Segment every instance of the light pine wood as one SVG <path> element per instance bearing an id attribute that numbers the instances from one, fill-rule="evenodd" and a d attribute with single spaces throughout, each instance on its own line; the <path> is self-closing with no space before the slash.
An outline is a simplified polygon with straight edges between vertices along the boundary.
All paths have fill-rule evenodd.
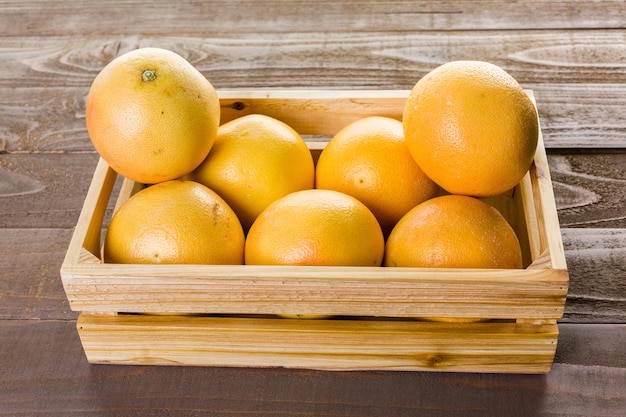
<path id="1" fill-rule="evenodd" d="M 66 256 L 68 262 L 78 262 L 81 255 L 81 249 L 84 248 L 93 255 L 100 256 L 101 230 L 106 210 L 117 176 L 115 172 L 111 170 L 103 159 L 100 159 L 94 175 L 93 182 L 97 187 L 91 186 L 88 192 L 76 228 L 79 230 L 86 230 L 86 235 L 73 237 Z"/>
<path id="2" fill-rule="evenodd" d="M 261 90 L 243 91 L 231 90 L 218 92 L 221 104 L 221 121 L 224 123 L 247 114 L 260 113 L 276 118 L 286 123 L 302 135 L 326 135 L 331 136 L 349 124 L 361 118 L 372 116 L 384 116 L 401 120 L 404 106 L 409 90 L 389 91 L 345 91 L 323 90 L 306 91 L 274 90 Z"/>
<path id="3" fill-rule="evenodd" d="M 551 369 L 558 332 L 556 324 L 540 325 L 505 323 L 496 324 L 484 323 L 460 324 L 406 321 L 342 320 L 309 320 L 274 318 L 248 318 L 129 315 L 108 316 L 81 314 L 77 322 L 80 337 L 89 361 L 99 363 L 215 366 L 248 366 L 306 368 L 333 370 L 421 370 L 425 371 L 545 373 Z"/>
<path id="4" fill-rule="evenodd" d="M 535 243 L 535 247 L 538 247 L 539 257 L 546 257 L 545 262 L 549 262 L 549 267 L 558 270 L 566 270 L 567 268 L 563 248 L 556 205 L 549 168 L 542 135 L 540 130 L 538 141 L 537 151 L 535 154 L 533 164 L 528 175 L 532 180 L 536 180 L 536 185 L 533 184 L 532 189 L 533 197 L 532 202 L 535 207 L 536 221 L 536 225 L 534 219 L 527 218 L 529 228 L 529 235 L 533 235 L 530 231 L 537 230 L 539 241 Z M 535 259 L 532 266 L 539 266 L 544 260 Z M 522 191 L 523 195 L 527 194 Z"/>
<path id="5" fill-rule="evenodd" d="M 71 308 L 78 311 L 204 313 L 268 314 L 319 314 L 369 316 L 414 317 L 513 318 L 554 319 L 562 317 L 567 287 L 567 274 L 544 269 L 475 271 L 445 271 L 417 269 L 390 270 L 386 269 L 289 268 L 202 266 L 193 265 L 153 267 L 109 265 L 98 265 L 90 262 L 72 267 L 64 266 L 63 279 Z"/>

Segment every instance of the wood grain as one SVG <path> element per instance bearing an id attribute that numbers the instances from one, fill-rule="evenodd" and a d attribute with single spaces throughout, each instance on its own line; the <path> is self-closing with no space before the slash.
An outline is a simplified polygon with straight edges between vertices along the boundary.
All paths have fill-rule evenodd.
<path id="1" fill-rule="evenodd" d="M 34 38 L 0 38 L 0 112 L 8 116 L 0 120 L 0 152 L 46 151 L 93 151 L 84 124 L 84 108 L 89 86 L 98 72 L 117 55 L 142 46 L 158 46 L 174 50 L 188 59 L 219 89 L 292 88 L 410 89 L 420 77 L 438 65 L 454 59 L 481 59 L 500 65 L 516 77 L 524 87 L 535 90 L 547 147 L 593 147 L 626 148 L 626 117 L 624 111 L 626 92 L 620 83 L 626 75 L 622 60 L 623 31 L 610 30 L 565 32 L 527 31 L 474 31 L 448 32 L 445 37 L 427 32 L 400 34 L 393 32 L 355 34 L 342 32 L 313 34 L 294 29 L 293 33 L 256 35 L 252 39 L 240 34 L 220 34 L 210 38 L 171 35 L 165 36 L 79 39 L 60 37 Z"/>
<path id="2" fill-rule="evenodd" d="M 412 370 L 446 372 L 468 372 L 536 374 L 549 372 L 554 357 L 558 333 L 557 324 L 483 323 L 466 324 L 388 320 L 310 320 L 275 318 L 163 316 L 147 315 L 92 315 L 83 313 L 78 318 L 77 327 L 88 360 L 93 363 L 118 364 L 144 364 L 204 366 L 250 366 L 300 368 L 334 370 Z"/>
<path id="3" fill-rule="evenodd" d="M 0 415 L 102 416 L 195 415 L 438 416 L 623 416 L 626 408 L 624 346 L 626 324 L 624 173 L 626 141 L 626 73 L 625 50 L 626 7 L 623 1 L 445 1 L 431 2 L 359 0 L 340 2 L 330 1 L 172 0 L 96 2 L 85 0 L 68 2 L 0 0 Z M 553 371 L 545 376 L 402 372 L 328 372 L 278 369 L 128 366 L 88 366 L 60 280 L 59 269 L 97 160 L 84 127 L 84 104 L 91 80 L 106 63 L 125 51 L 146 45 L 168 47 L 186 56 L 220 89 L 277 88 L 406 89 L 437 64 L 454 59 L 484 59 L 501 65 L 535 92 L 553 180 L 571 282 Z"/>
<path id="4" fill-rule="evenodd" d="M 0 228 L 0 320 L 33 319 L 75 319 L 78 315 L 71 311 L 59 275 L 59 270 L 71 237 L 71 229 L 14 229 Z"/>
<path id="5" fill-rule="evenodd" d="M 44 87 L 20 88 L 0 87 L 0 114 L 5 115 L 0 121 L 0 153 L 45 152 L 94 152 L 85 127 L 84 108 L 89 82 L 85 81 L 86 87 Z M 550 84 L 528 83 L 524 85 L 534 89 L 547 148 L 626 148 L 626 114 L 623 110 L 625 105 L 626 87 L 612 84 Z M 373 78 L 366 74 L 360 74 L 353 83 L 336 75 L 332 85 L 324 83 L 330 80 L 319 80 L 313 75 L 307 76 L 307 88 L 356 88 L 363 85 L 367 88 L 374 88 L 371 83 L 379 83 L 374 89 L 387 89 L 401 86 Z M 273 84 L 260 73 L 255 87 L 302 87 L 302 83 L 279 83 Z M 405 82 L 400 83 L 402 88 L 411 88 L 418 75 L 405 75 Z M 252 78 L 241 75 L 244 82 L 239 88 L 252 84 Z M 232 89 L 236 83 L 228 80 L 222 84 Z"/>
<path id="6" fill-rule="evenodd" d="M 71 314 L 66 307 L 58 273 L 63 256 L 69 243 L 71 229 L 75 226 L 97 159 L 96 154 L 20 154 L 16 155 L 0 155 L 0 178 L 5 190 L 10 190 L 6 196 L 0 198 L 0 225 L 3 229 L 0 254 L 14 253 L 16 247 L 24 251 L 16 258 L 2 256 L 3 292 L 2 314 L 7 318 L 15 314 L 38 318 L 64 318 Z M 566 256 L 570 272 L 570 295 L 566 304 L 564 321 L 626 322 L 623 282 L 615 277 L 623 276 L 626 269 L 622 253 L 625 247 L 624 224 L 623 185 L 624 171 L 620 164 L 625 160 L 620 153 L 550 154 L 549 159 L 559 213 Z M 52 252 L 32 253 L 27 249 L 38 247 Z M 576 228 L 567 227 L 563 222 L 571 222 Z M 21 311 L 17 307 L 22 305 L 29 307 Z M 45 290 L 37 289 L 43 281 Z M 591 199 L 585 197 L 591 194 L 597 197 Z M 50 292 L 50 285 L 57 289 Z M 607 228 L 598 228 L 604 225 L 612 226 Z M 107 213 L 112 211 L 112 202 Z"/>
<path id="7" fill-rule="evenodd" d="M 549 31 L 449 31 L 445 36 L 421 31 L 399 34 L 395 31 L 367 33 L 335 32 L 304 33 L 295 28 L 289 33 L 244 35 L 226 32 L 208 38 L 171 34 L 146 37 L 90 37 L 84 40 L 69 37 L 17 38 L 7 37 L 0 39 L 0 56 L 4 61 L 0 71 L 0 87 L 15 86 L 15 79 L 20 80 L 19 87 L 88 87 L 97 73 L 116 56 L 140 47 L 155 46 L 171 49 L 184 57 L 204 74 L 218 89 L 238 88 L 247 89 L 259 87 L 279 88 L 311 86 L 321 88 L 374 86 L 378 89 L 405 89 L 411 87 L 424 74 L 438 65 L 454 59 L 482 59 L 501 66 L 511 73 L 521 84 L 546 83 L 607 84 L 618 83 L 624 78 L 623 49 L 620 45 L 624 40 L 623 31 L 611 29 L 555 32 Z"/>
<path id="8" fill-rule="evenodd" d="M 60 227 L 71 228 L 75 226 L 86 195 L 89 184 L 99 157 L 96 153 L 65 154 L 32 154 L 0 155 L 0 227 L 17 228 L 55 228 Z M 109 210 L 110 217 L 112 205 Z"/>
<path id="9" fill-rule="evenodd" d="M 395 372 L 332 372 L 270 368 L 174 367 L 142 366 L 89 366 L 86 362 L 73 321 L 18 321 L 0 321 L 0 400 L 3 415 L 89 416 L 206 415 L 292 416 L 297 415 L 336 416 L 424 415 L 433 416 L 560 416 L 621 417 L 626 406 L 623 385 L 626 374 L 624 362 L 607 362 L 607 356 L 619 351 L 625 342 L 625 326 L 576 327 L 574 331 L 564 325 L 557 355 L 557 362 L 548 375 L 525 375 Z"/>
<path id="10" fill-rule="evenodd" d="M 562 148 L 578 150 L 612 148 L 620 151 L 626 148 L 626 125 L 624 121 L 624 109 L 626 105 L 626 87 L 622 84 L 615 83 L 599 84 L 570 84 L 544 83 L 538 84 L 530 83 L 526 85 L 535 92 L 542 131 L 547 148 Z"/>
<path id="11" fill-rule="evenodd" d="M 554 153 L 549 156 L 549 165 L 561 227 L 591 227 L 610 228 L 615 227 L 624 228 L 626 224 L 626 156 L 621 152 L 608 153 L 597 152 L 582 156 L 578 153 Z"/>
<path id="12" fill-rule="evenodd" d="M 565 311 L 565 320 L 572 322 L 604 322 L 608 323 L 625 322 L 626 299 L 626 233 L 623 229 L 588 229 L 563 229 L 562 233 L 570 277 L 570 284 Z"/>
<path id="13" fill-rule="evenodd" d="M 116 2 L 114 6 L 82 0 L 65 5 L 54 14 L 39 13 L 49 7 L 49 2 L 5 0 L 0 3 L 3 9 L 0 19 L 0 26 L 6 34 L 13 36 L 25 36 L 36 34 L 41 36 L 99 34 L 113 35 L 126 34 L 131 27 L 133 33 L 162 34 L 166 27 L 169 33 L 182 33 L 206 36 L 222 33 L 289 33 L 296 29 L 303 32 L 351 31 L 356 32 L 405 30 L 410 31 L 422 30 L 435 31 L 489 29 L 555 29 L 624 28 L 623 3 L 619 1 L 604 1 L 583 3 L 572 1 L 497 2 L 487 1 L 451 1 L 426 2 L 396 1 L 392 2 L 360 1 L 339 2 L 329 1 L 302 2 L 294 0 L 276 1 L 266 4 L 248 0 L 235 2 L 220 0 L 208 3 L 187 0 L 174 3 L 163 0 L 148 2 Z"/>
<path id="14" fill-rule="evenodd" d="M 0 234 L 0 277 L 0 319 L 62 319 L 75 318 L 77 313 L 71 312 L 61 281 L 59 272 L 73 229 L 13 229 L 1 228 Z M 562 322 L 609 323 L 626 323 L 626 288 L 623 281 L 615 277 L 626 276 L 626 259 L 623 255 L 626 245 L 626 232 L 622 229 L 562 229 L 566 259 L 570 274 L 570 286 Z"/>
<path id="15" fill-rule="evenodd" d="M 97 163 L 98 155 L 94 153 L 46 154 L 0 154 L 0 227 L 20 228 L 25 227 L 74 227 Z M 561 227 L 626 228 L 626 157 L 620 152 L 565 152 L 549 151 L 548 160 Z"/>

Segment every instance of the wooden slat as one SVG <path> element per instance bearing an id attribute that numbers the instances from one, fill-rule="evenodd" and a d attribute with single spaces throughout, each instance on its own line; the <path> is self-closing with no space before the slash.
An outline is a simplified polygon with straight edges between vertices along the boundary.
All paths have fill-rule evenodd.
<path id="1" fill-rule="evenodd" d="M 78 154 L 34 154 L 0 155 L 0 227 L 13 228 L 73 228 L 76 224 L 81 209 L 99 157 L 96 153 L 82 153 Z M 112 202 L 107 212 L 107 225 L 113 208 Z M 119 183 L 114 192 L 118 191 Z"/>
<path id="2" fill-rule="evenodd" d="M 600 29 L 595 30 L 547 31 L 540 30 L 484 31 L 477 30 L 449 31 L 444 34 L 419 31 L 400 33 L 396 31 L 369 33 L 333 31 L 329 32 L 303 33 L 296 26 L 288 33 L 271 33 L 246 36 L 229 30 L 210 37 L 210 43 L 205 36 L 192 36 L 169 33 L 144 38 L 130 37 L 93 36 L 77 38 L 68 36 L 26 37 L 0 37 L 0 55 L 4 61 L 0 71 L 0 87 L 88 87 L 97 73 L 116 56 L 140 47 L 153 46 L 170 49 L 182 55 L 197 68 L 219 89 L 284 88 L 368 88 L 395 90 L 411 88 L 419 78 L 436 66 L 455 59 L 480 59 L 502 66 L 527 88 L 540 84 L 620 84 L 624 76 L 624 66 L 621 60 L 623 30 Z M 81 110 L 69 101 L 62 106 L 67 110 Z"/>
<path id="3" fill-rule="evenodd" d="M 20 154 L 16 155 L 0 155 L 0 196 L 4 196 L 0 209 L 0 227 L 74 227 L 98 159 L 97 154 Z M 561 227 L 592 227 L 615 228 L 626 227 L 626 208 L 623 203 L 626 189 L 626 159 L 621 152 L 603 153 L 550 153 L 548 159 Z"/>
<path id="4" fill-rule="evenodd" d="M 61 261 L 67 247 L 71 230 L 75 226 L 97 159 L 95 154 L 22 154 L 18 155 L 0 155 L 0 176 L 5 196 L 0 199 L 0 226 L 10 228 L 2 231 L 0 254 L 14 253 L 16 247 L 27 249 L 16 258 L 6 256 L 2 257 L 3 301 L 0 305 L 4 317 L 66 317 L 75 315 L 67 309 L 58 274 Z M 570 271 L 570 297 L 567 301 L 564 320 L 594 322 L 625 322 L 624 286 L 616 278 L 616 271 L 626 270 L 622 253 L 626 245 L 626 238 L 623 231 L 626 219 L 623 202 L 625 171 L 622 167 L 624 158 L 620 153 L 574 154 L 549 154 L 549 160 L 562 229 L 566 258 Z M 576 226 L 598 227 L 608 225 L 606 229 L 568 229 L 569 224 Z M 39 289 L 43 282 L 54 283 L 55 291 Z M 44 253 L 27 250 L 39 246 Z M 56 231 L 57 226 L 69 229 Z M 19 306 L 30 306 L 22 310 Z"/>
<path id="5" fill-rule="evenodd" d="M 465 271 L 461 278 L 458 272 L 402 270 L 379 268 L 344 268 L 302 267 L 295 271 L 289 268 L 202 266 L 186 265 L 147 267 L 132 265 L 64 265 L 62 275 L 71 308 L 77 311 L 104 312 L 162 312 L 260 314 L 322 314 L 368 316 L 556 319 L 561 318 L 568 277 L 541 269 L 501 271 Z M 431 278 L 420 278 L 430 272 Z"/>
<path id="6" fill-rule="evenodd" d="M 539 140 L 532 167 L 529 172 L 531 178 L 536 178 L 537 186 L 532 188 L 534 196 L 532 200 L 534 202 L 538 225 L 539 236 L 542 243 L 539 247 L 547 249 L 539 255 L 547 259 L 533 262 L 533 267 L 543 262 L 547 262 L 548 267 L 560 270 L 566 270 L 566 266 L 557 210 L 551 177 L 542 135 L 540 130 Z M 533 230 L 532 225 L 529 230 Z"/>
<path id="7" fill-rule="evenodd" d="M 331 136 L 349 124 L 359 119 L 371 116 L 383 116 L 401 120 L 405 102 L 409 94 L 409 90 L 373 91 L 300 90 L 296 92 L 287 90 L 255 90 L 243 92 L 236 90 L 218 90 L 221 104 L 221 122 L 225 123 L 248 114 L 261 113 L 281 120 L 297 131 L 302 135 L 324 135 Z"/>
<path id="8" fill-rule="evenodd" d="M 570 153 L 553 153 L 548 159 L 556 201 L 558 209 L 559 220 L 562 227 L 579 227 L 622 228 L 626 227 L 626 164 L 626 153 L 622 151 L 603 153 L 591 153 L 583 156 L 576 152 Z"/>
<path id="9" fill-rule="evenodd" d="M 81 314 L 77 322 L 80 337 L 89 361 L 97 363 L 221 366 L 249 366 L 302 368 L 336 370 L 412 370 L 457 372 L 544 373 L 550 370 L 555 353 L 558 330 L 555 324 L 539 326 L 510 323 L 490 323 L 459 324 L 406 321 L 310 320 L 271 318 L 264 319 L 248 318 L 131 315 L 109 316 Z"/>
<path id="10" fill-rule="evenodd" d="M 544 138 L 549 148 L 569 148 L 581 150 L 585 148 L 614 148 L 618 150 L 626 148 L 626 127 L 623 109 L 626 105 L 626 86 L 617 80 L 603 84 L 577 84 L 552 82 L 538 84 L 528 83 L 527 88 L 533 89 L 536 97 Z M 622 74 L 619 78 L 626 79 L 626 75 Z"/>
<path id="11" fill-rule="evenodd" d="M 82 255 L 83 248 L 95 256 L 100 256 L 101 240 L 101 231 L 106 213 L 118 175 L 111 169 L 109 169 L 104 159 L 100 158 L 93 176 L 92 182 L 86 196 L 77 222 L 76 229 L 82 229 L 87 230 L 87 233 L 79 238 L 75 234 L 72 238 L 65 258 L 65 262 L 78 262 Z"/>
<path id="12" fill-rule="evenodd" d="M 620 355 L 618 345 L 626 343 L 626 324 L 577 324 L 559 323 L 559 341 L 555 358 L 555 363 L 570 364 L 591 364 L 601 367 L 615 367 L 626 368 L 626 355 Z"/>
<path id="13" fill-rule="evenodd" d="M 75 319 L 77 314 L 71 311 L 62 284 L 59 273 L 62 260 L 67 250 L 71 235 L 71 229 L 14 229 L 0 228 L 0 320 L 43 319 Z"/>
<path id="14" fill-rule="evenodd" d="M 495 2 L 491 1 L 451 1 L 426 2 L 396 1 L 392 2 L 362 1 L 339 2 L 329 1 L 282 1 L 266 4 L 254 1 L 231 2 L 227 0 L 212 1 L 210 5 L 202 2 L 180 1 L 175 4 L 163 0 L 150 2 L 144 6 L 147 10 L 137 10 L 139 2 L 116 2 L 115 7 L 83 0 L 65 4 L 52 16 L 37 12 L 49 8 L 49 3 L 42 1 L 23 2 L 13 0 L 2 2 L 4 9 L 0 23 L 5 33 L 15 36 L 32 34 L 32 27 L 38 28 L 37 34 L 46 35 L 100 33 L 111 35 L 122 35 L 128 33 L 121 21 L 133 26 L 133 32 L 150 35 L 162 34 L 164 26 L 174 33 L 191 33 L 205 36 L 234 31 L 239 34 L 276 32 L 287 33 L 294 30 L 309 32 L 326 32 L 336 30 L 361 32 L 402 29 L 407 31 L 424 30 L 432 31 L 490 29 L 497 30 L 523 28 L 555 29 L 607 27 L 623 28 L 623 3 L 619 1 L 606 1 L 587 3 L 572 1 Z M 268 7 L 271 11 L 271 18 L 267 18 Z"/>
<path id="15" fill-rule="evenodd" d="M 76 318 L 76 313 L 71 311 L 58 273 L 72 234 L 72 229 L 10 229 L 2 228 L 0 232 L 0 265 L 0 292 L 2 296 L 0 304 L 0 318 L 11 319 L 61 319 Z M 626 247 L 626 232 L 622 229 L 561 229 L 570 276 L 569 290 L 563 320 L 567 322 L 610 323 L 626 323 L 626 290 L 622 281 L 616 278 L 616 271 L 626 271 L 626 258 L 622 255 Z"/>
<path id="16" fill-rule="evenodd" d="M 622 229 L 571 229 L 562 229 L 563 238 L 570 277 L 570 282 L 564 320 L 571 322 L 593 322 L 622 323 L 626 322 L 626 262 L 626 231 Z"/>

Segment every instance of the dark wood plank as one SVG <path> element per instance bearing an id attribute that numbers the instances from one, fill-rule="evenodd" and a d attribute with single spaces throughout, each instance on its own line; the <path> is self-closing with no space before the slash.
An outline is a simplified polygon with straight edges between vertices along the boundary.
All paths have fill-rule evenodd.
<path id="1" fill-rule="evenodd" d="M 562 232 L 567 264 L 570 272 L 570 282 L 564 315 L 564 321 L 575 322 L 615 323 L 620 322 L 626 322 L 626 253 L 626 229 L 579 229 L 565 228 Z"/>
<path id="2" fill-rule="evenodd" d="M 115 415 L 120 417 L 149 415 L 282 416 L 304 415 L 327 416 L 347 415 L 354 416 L 498 416 L 622 416 L 626 405 L 623 382 L 626 378 L 626 364 L 614 355 L 626 342 L 626 326 L 572 327 L 562 333 L 557 361 L 548 375 L 459 374 L 411 372 L 331 372 L 281 369 L 174 367 L 87 365 L 73 321 L 1 321 L 0 326 L 0 409 L 4 415 L 98 416 Z M 591 337 L 594 341 L 591 349 L 596 355 L 587 354 Z M 610 351 L 612 361 L 604 360 Z"/>
<path id="3" fill-rule="evenodd" d="M 71 314 L 68 310 L 58 275 L 58 271 L 70 237 L 70 231 L 76 223 L 97 158 L 97 154 L 20 154 L 16 155 L 0 155 L 0 217 L 0 233 L 0 254 L 17 253 L 15 257 L 5 256 L 0 263 L 1 275 L 7 277 L 1 284 L 5 300 L 0 308 L 0 316 L 15 318 L 16 311 L 20 311 L 20 318 L 64 318 Z M 551 154 L 549 158 L 571 280 L 564 321 L 626 322 L 626 286 L 615 276 L 626 276 L 626 260 L 623 255 L 626 245 L 626 210 L 624 206 L 625 178 L 624 156 L 620 153 L 577 154 Z M 582 225 L 588 229 L 576 229 Z"/>
<path id="4" fill-rule="evenodd" d="M 8 152 L 57 152 L 61 151 L 90 152 L 94 150 L 87 133 L 85 122 L 84 108 L 86 98 L 89 88 L 57 88 L 53 87 L 35 88 L 0 88 L 0 113 L 2 117 L 0 121 L 0 154 Z"/>
<path id="5" fill-rule="evenodd" d="M 289 33 L 295 29 L 305 32 L 352 31 L 357 32 L 405 30 L 410 31 L 422 30 L 443 31 L 454 29 L 466 30 L 485 29 L 511 29 L 520 28 L 557 29 L 606 27 L 624 28 L 624 4 L 620 1 L 583 2 L 569 1 L 499 2 L 487 1 L 452 1 L 424 2 L 396 1 L 392 2 L 366 1 L 335 2 L 331 1 L 277 1 L 266 3 L 247 0 L 233 2 L 226 0 L 208 2 L 182 1 L 173 3 L 163 0 L 147 2 L 117 2 L 112 6 L 106 2 L 74 1 L 55 8 L 53 13 L 40 13 L 50 7 L 48 1 L 1 1 L 3 12 L 0 16 L 0 27 L 10 36 L 28 36 L 34 34 L 44 36 L 86 34 L 122 35 L 129 32 L 146 34 L 179 33 L 195 34 L 203 36 L 232 32 L 240 34 L 276 32 Z"/>
<path id="6" fill-rule="evenodd" d="M 65 228 L 74 226 L 83 203 L 98 157 L 96 153 L 70 153 L 35 154 L 21 153 L 0 155 L 0 227 L 17 228 L 42 227 Z M 548 158 L 561 227 L 626 228 L 626 155 L 620 151 L 611 152 L 571 153 L 551 153 Z"/>
<path id="7" fill-rule="evenodd" d="M 591 366 L 614 367 L 626 368 L 626 355 L 621 354 L 623 350 L 623 345 L 626 341 L 626 325 L 600 324 L 569 324 L 559 323 L 559 329 L 560 333 L 555 360 L 556 364 L 577 364 Z M 626 398 L 625 390 L 623 398 Z"/>
<path id="8" fill-rule="evenodd" d="M 59 271 L 71 237 L 72 229 L 10 229 L 0 228 L 0 320 L 31 319 L 73 319 L 77 318 L 77 313 L 71 311 L 62 284 Z"/>
<path id="9" fill-rule="evenodd" d="M 544 83 L 527 85 L 535 94 L 542 132 L 547 148 L 563 148 L 582 149 L 607 148 L 626 149 L 626 118 L 624 110 L 626 103 L 626 85 L 617 83 L 601 84 L 571 84 Z"/>
<path id="10" fill-rule="evenodd" d="M 560 223 L 561 227 L 587 227 L 622 228 L 626 227 L 626 152 L 615 152 L 582 154 L 577 152 L 569 153 L 559 153 L 553 152 L 548 159 Z"/>
<path id="11" fill-rule="evenodd" d="M 82 153 L 80 154 L 30 154 L 0 155 L 0 227 L 19 228 L 70 228 L 75 226 L 99 157 L 96 153 Z"/>
<path id="12" fill-rule="evenodd" d="M 0 155 L 0 253 L 4 255 L 0 260 L 0 288 L 3 301 L 0 305 L 0 316 L 8 318 L 61 318 L 74 317 L 67 307 L 58 272 L 73 228 L 76 223 L 98 156 L 93 153 L 78 154 L 32 154 Z M 549 157 L 571 282 L 564 320 L 574 322 L 626 322 L 626 288 L 624 282 L 616 277 L 626 276 L 626 259 L 623 255 L 626 247 L 626 219 L 624 203 L 625 159 L 622 153 L 599 153 L 573 154 L 553 154 Z M 112 209 L 111 203 L 105 226 Z"/>

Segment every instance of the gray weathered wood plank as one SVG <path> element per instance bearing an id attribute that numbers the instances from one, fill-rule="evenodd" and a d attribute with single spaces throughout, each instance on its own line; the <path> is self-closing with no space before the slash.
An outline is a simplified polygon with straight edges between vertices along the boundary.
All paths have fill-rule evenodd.
<path id="1" fill-rule="evenodd" d="M 0 155 L 0 227 L 18 228 L 41 227 L 65 228 L 74 226 L 81 208 L 99 156 L 94 153 L 21 153 Z M 548 158 L 561 227 L 626 228 L 626 157 L 623 152 L 559 152 L 553 151 Z"/>
<path id="2" fill-rule="evenodd" d="M 626 322 L 626 231 L 622 229 L 578 229 L 564 228 L 562 232 L 567 264 L 570 272 L 570 282 L 563 320 L 569 322 L 622 323 Z"/>
<path id="3" fill-rule="evenodd" d="M 556 1 L 507 2 L 499 1 L 448 1 L 428 2 L 394 1 L 303 1 L 291 0 L 266 3 L 253 1 L 237 1 L 219 0 L 210 2 L 184 1 L 173 2 L 162 0 L 147 2 L 106 2 L 74 1 L 55 8 L 53 13 L 40 13 L 51 7 L 47 1 L 31 1 L 3 0 L 0 5 L 4 11 L 0 15 L 0 26 L 7 35 L 18 36 L 40 35 L 44 36 L 85 34 L 86 33 L 110 35 L 132 33 L 158 34 L 167 33 L 178 34 L 182 33 L 209 36 L 219 33 L 271 33 L 347 31 L 360 32 L 405 30 L 403 31 L 435 31 L 487 29 L 500 30 L 523 29 L 624 28 L 624 3 L 618 0 L 592 2 Z"/>
<path id="4" fill-rule="evenodd" d="M 295 28 L 289 33 L 273 33 L 248 35 L 226 32 L 208 38 L 188 36 L 172 33 L 151 36 L 55 37 L 0 37 L 0 86 L 14 87 L 17 78 L 21 87 L 72 87 L 89 86 L 96 73 L 115 57 L 139 47 L 155 46 L 170 49 L 185 57 L 219 88 L 290 87 L 339 87 L 410 88 L 423 74 L 440 64 L 457 59 L 476 59 L 488 61 L 501 66 L 511 73 L 523 85 L 537 83 L 618 83 L 624 80 L 626 69 L 622 59 L 624 38 L 623 30 L 610 29 L 557 31 L 451 31 L 444 34 L 419 31 L 409 33 L 387 32 L 364 33 L 360 32 L 332 32 L 304 33 Z"/>
<path id="5" fill-rule="evenodd" d="M 0 155 L 0 227 L 19 228 L 46 228 L 73 227 L 76 223 L 99 156 L 95 153 L 63 154 L 58 153 L 46 154 L 24 153 L 26 154 Z"/>
<path id="6" fill-rule="evenodd" d="M 62 284 L 59 271 L 71 237 L 72 229 L 10 229 L 0 228 L 0 320 L 31 319 L 73 319 L 77 318 L 77 313 L 71 311 Z"/>
<path id="7" fill-rule="evenodd" d="M 576 152 L 570 153 L 551 153 L 548 158 L 552 181 L 561 227 L 615 227 L 624 228 L 626 224 L 626 156 L 625 152 L 614 152 L 581 154 Z"/>

